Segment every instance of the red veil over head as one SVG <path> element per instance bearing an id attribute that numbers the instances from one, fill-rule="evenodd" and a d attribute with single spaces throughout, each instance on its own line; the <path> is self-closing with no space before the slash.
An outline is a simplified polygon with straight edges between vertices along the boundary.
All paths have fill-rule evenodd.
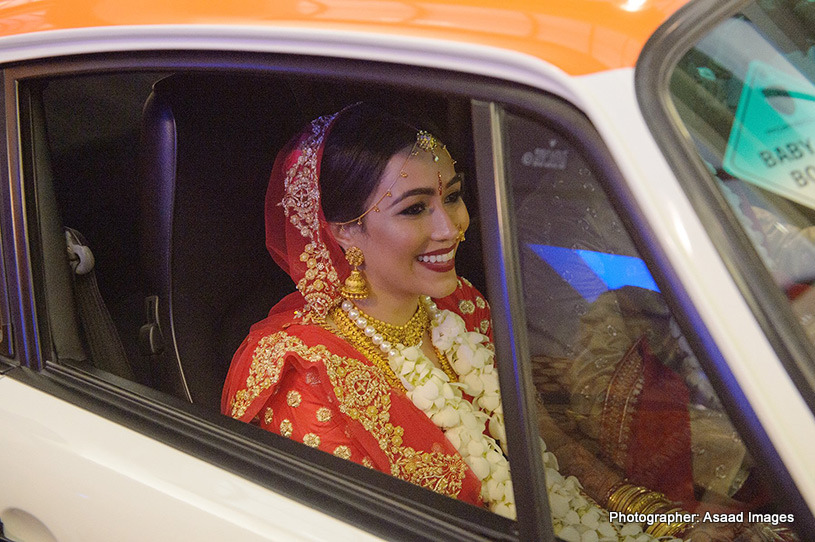
<path id="1" fill-rule="evenodd" d="M 345 260 L 343 252 L 330 230 L 322 209 L 319 181 L 320 163 L 327 136 L 340 111 L 314 120 L 288 143 L 277 156 L 272 170 L 265 201 L 266 231 L 266 246 L 276 263 L 290 275 L 305 301 L 303 309 L 297 314 L 306 321 L 321 321 L 340 298 L 341 279 L 350 274 L 350 268 Z"/>

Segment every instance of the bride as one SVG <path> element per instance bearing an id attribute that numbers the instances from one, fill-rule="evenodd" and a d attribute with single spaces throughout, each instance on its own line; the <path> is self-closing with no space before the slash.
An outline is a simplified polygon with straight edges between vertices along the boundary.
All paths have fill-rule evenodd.
<path id="1" fill-rule="evenodd" d="M 504 423 L 493 350 L 489 308 L 483 296 L 470 283 L 456 274 L 454 257 L 469 225 L 469 214 L 461 196 L 462 180 L 446 147 L 435 136 L 363 103 L 314 120 L 277 155 L 266 196 L 266 245 L 273 258 L 293 279 L 298 289 L 274 306 L 266 319 L 254 325 L 233 358 L 222 395 L 222 413 L 321 450 L 514 519 L 515 502 L 506 451 Z M 556 456 L 547 450 L 543 458 L 556 534 L 567 540 L 674 540 L 692 526 L 684 522 L 625 523 L 611 520 L 607 509 L 622 512 L 681 512 L 661 494 L 629 483 L 590 457 L 577 478 L 560 473 Z M 569 438 L 557 431 L 542 409 L 541 424 L 547 442 L 578 457 Z"/>

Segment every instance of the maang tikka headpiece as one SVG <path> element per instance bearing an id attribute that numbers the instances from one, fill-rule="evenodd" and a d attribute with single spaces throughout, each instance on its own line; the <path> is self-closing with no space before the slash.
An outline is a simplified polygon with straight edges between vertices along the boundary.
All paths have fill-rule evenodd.
<path id="1" fill-rule="evenodd" d="M 434 136 L 425 130 L 419 130 L 416 135 L 416 140 L 412 147 L 410 152 L 400 168 L 399 174 L 393 181 L 385 192 L 375 203 L 359 216 L 353 219 L 344 222 L 338 223 L 341 228 L 355 222 L 361 226 L 363 218 L 371 212 L 380 212 L 379 205 L 386 197 L 392 197 L 391 191 L 400 178 L 407 178 L 408 174 L 405 170 L 405 166 L 412 156 L 417 156 L 420 150 L 431 153 L 434 162 L 438 162 L 440 158 L 438 153 L 440 148 L 449 155 L 446 147 Z M 441 196 L 443 192 L 443 180 L 440 171 L 437 172 L 438 182 L 438 192 Z M 450 157 L 453 164 L 457 163 Z"/>

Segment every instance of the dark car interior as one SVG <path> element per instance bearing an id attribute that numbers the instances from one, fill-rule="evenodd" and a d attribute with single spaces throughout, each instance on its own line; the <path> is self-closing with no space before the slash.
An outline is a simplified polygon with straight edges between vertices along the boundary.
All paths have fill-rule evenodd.
<path id="1" fill-rule="evenodd" d="M 253 323 L 263 319 L 275 302 L 294 290 L 293 282 L 274 264 L 264 245 L 263 199 L 276 151 L 311 119 L 358 101 L 369 101 L 411 117 L 442 136 L 467 175 L 473 156 L 468 103 L 466 99 L 316 78 L 226 71 L 186 71 L 175 73 L 132 72 L 57 78 L 28 85 L 32 150 L 38 181 L 37 200 L 43 253 L 63 251 L 63 228 L 73 230 L 69 259 L 44 257 L 49 320 L 47 327 L 58 361 L 85 364 L 212 409 L 219 409 L 221 388 L 233 354 Z M 466 196 L 473 221 L 458 271 L 484 290 L 474 183 L 468 183 Z M 93 254 L 92 272 L 78 273 L 76 269 L 88 267 L 86 252 Z"/>

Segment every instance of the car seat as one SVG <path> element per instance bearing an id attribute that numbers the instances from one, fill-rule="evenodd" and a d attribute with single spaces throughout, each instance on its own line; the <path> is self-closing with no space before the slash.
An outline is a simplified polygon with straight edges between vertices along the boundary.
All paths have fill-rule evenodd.
<path id="1" fill-rule="evenodd" d="M 149 359 L 156 387 L 198 404 L 219 408 L 222 385 L 233 354 L 253 323 L 263 319 L 276 301 L 295 288 L 288 276 L 279 269 L 264 248 L 264 194 L 276 152 L 305 121 L 294 106 L 297 102 L 285 82 L 270 78 L 239 76 L 215 72 L 194 72 L 172 75 L 156 82 L 144 106 L 140 161 L 141 237 L 141 264 L 146 278 L 145 321 L 140 334 L 140 349 Z"/>
<path id="2" fill-rule="evenodd" d="M 347 104 L 362 100 L 390 109 L 435 112 L 428 117 L 442 120 L 451 134 L 470 133 L 466 129 L 453 129 L 452 121 L 467 122 L 466 101 L 449 111 L 447 98 L 383 91 L 380 87 L 272 76 L 250 75 L 221 72 L 187 72 L 174 74 L 156 82 L 146 102 L 143 114 L 140 184 L 141 202 L 141 264 L 147 287 L 144 321 L 139 342 L 151 368 L 154 387 L 208 407 L 219 408 L 221 391 L 231 358 L 252 324 L 264 318 L 276 301 L 295 289 L 291 279 L 279 269 L 265 250 L 264 195 L 276 153 L 297 131 L 318 115 L 334 112 Z M 462 273 L 480 287 L 483 279 L 478 227 L 470 229 Z"/>

